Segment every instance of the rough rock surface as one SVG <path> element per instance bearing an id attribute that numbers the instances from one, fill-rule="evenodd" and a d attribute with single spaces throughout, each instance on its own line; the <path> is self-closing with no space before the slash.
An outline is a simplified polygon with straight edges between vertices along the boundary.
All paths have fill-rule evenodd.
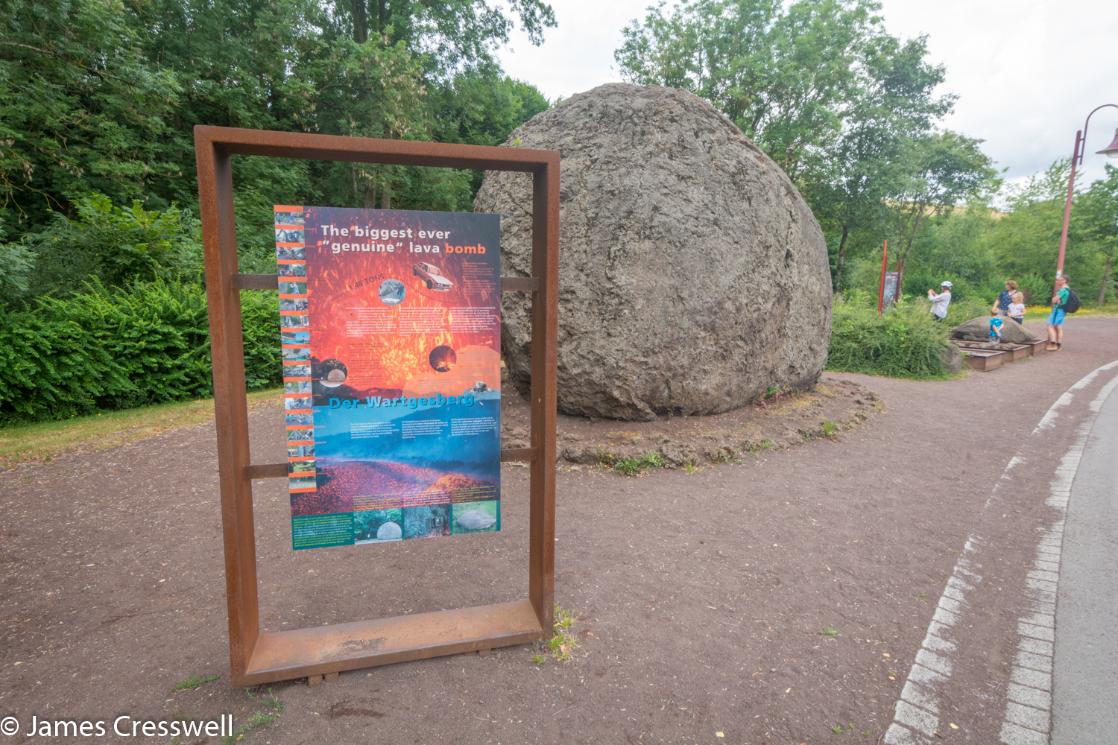
<path id="1" fill-rule="evenodd" d="M 963 356 L 959 348 L 952 344 L 949 344 L 941 350 L 941 358 L 947 372 L 952 373 L 956 373 L 962 370 L 964 362 Z"/>
<path id="2" fill-rule="evenodd" d="M 989 341 L 989 324 L 992 316 L 983 316 L 972 319 L 957 326 L 951 332 L 951 338 L 984 342 Z M 1036 337 L 1024 328 L 1013 321 L 1006 319 L 1002 327 L 1002 342 L 1014 344 L 1030 343 L 1037 341 Z"/>
<path id="3" fill-rule="evenodd" d="M 711 105 L 691 94 L 673 89 L 610 84 L 573 97 L 524 124 L 510 136 L 509 145 L 559 150 L 562 156 L 558 378 L 560 410 L 570 414 L 621 419 L 649 419 L 659 414 L 712 414 L 742 406 L 775 387 L 800 390 L 816 382 L 824 365 L 830 336 L 831 286 L 825 242 L 814 216 L 785 174 Z M 530 275 L 531 180 L 524 174 L 487 173 L 474 209 L 502 214 L 503 275 Z M 504 349 L 513 381 L 522 386 L 529 380 L 530 305 L 526 296 L 510 293 L 504 296 Z"/>

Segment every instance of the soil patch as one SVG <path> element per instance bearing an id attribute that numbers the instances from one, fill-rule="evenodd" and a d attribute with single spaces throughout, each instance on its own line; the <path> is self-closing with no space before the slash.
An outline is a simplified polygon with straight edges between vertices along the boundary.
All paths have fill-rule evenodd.
<path id="1" fill-rule="evenodd" d="M 558 416 L 558 450 L 560 460 L 570 464 L 613 466 L 619 463 L 644 462 L 658 467 L 681 468 L 703 464 L 735 462 L 748 455 L 798 445 L 820 437 L 830 438 L 855 427 L 883 406 L 877 394 L 857 382 L 825 374 L 810 391 L 773 394 L 750 405 L 720 415 L 663 417 L 647 422 L 625 422 L 564 416 Z M 526 400 L 517 396 L 506 396 L 502 411 L 503 441 L 506 448 L 523 448 L 529 445 L 529 406 Z"/>

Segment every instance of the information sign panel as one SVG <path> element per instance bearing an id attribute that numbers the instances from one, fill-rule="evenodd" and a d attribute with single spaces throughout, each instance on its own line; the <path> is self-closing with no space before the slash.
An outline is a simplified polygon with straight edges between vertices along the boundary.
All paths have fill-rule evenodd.
<path id="1" fill-rule="evenodd" d="M 493 531 L 500 528 L 500 339 L 499 216 L 483 214 L 351 209 L 281 205 L 274 207 L 293 546 L 294 550 Z"/>

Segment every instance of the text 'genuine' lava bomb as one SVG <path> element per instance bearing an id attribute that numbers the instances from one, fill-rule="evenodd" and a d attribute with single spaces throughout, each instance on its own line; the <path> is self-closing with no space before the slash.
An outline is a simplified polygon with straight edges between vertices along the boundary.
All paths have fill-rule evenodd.
<path id="1" fill-rule="evenodd" d="M 815 217 L 785 174 L 706 101 L 680 90 L 613 83 L 573 97 L 528 121 L 509 137 L 519 147 L 554 149 L 561 153 L 561 217 L 558 376 L 560 409 L 565 413 L 621 419 L 648 419 L 658 414 L 711 414 L 733 409 L 754 400 L 771 387 L 794 389 L 814 385 L 824 365 L 830 336 L 831 287 L 826 246 Z M 531 275 L 531 178 L 523 173 L 487 172 L 474 209 L 502 214 L 503 276 Z M 530 297 L 511 292 L 504 296 L 504 350 L 512 379 L 521 386 L 529 380 Z"/>

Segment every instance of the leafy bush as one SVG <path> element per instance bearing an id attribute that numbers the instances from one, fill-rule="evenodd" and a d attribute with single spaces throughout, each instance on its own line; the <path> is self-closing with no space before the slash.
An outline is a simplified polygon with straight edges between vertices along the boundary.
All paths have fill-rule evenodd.
<path id="1" fill-rule="evenodd" d="M 198 281 L 201 275 L 201 251 L 197 220 L 187 212 L 172 208 L 161 211 L 147 211 L 137 201 L 126 207 L 115 206 L 105 195 L 93 194 L 77 199 L 74 219 L 55 212 L 50 223 L 38 231 L 25 234 L 19 242 L 0 246 L 0 253 L 9 261 L 16 261 L 16 269 L 4 298 L 7 302 L 46 295 L 64 296 L 81 291 L 91 279 L 110 287 L 122 286 L 134 281 L 149 281 L 158 279 Z"/>
<path id="2" fill-rule="evenodd" d="M 7 313 L 0 322 L 0 421 L 8 422 L 66 418 L 96 411 L 207 396 L 212 390 L 207 306 L 204 289 L 198 284 L 179 285 L 157 281 L 113 289 L 97 284 L 82 292 L 62 298 L 41 298 L 28 308 Z M 275 296 L 268 293 L 245 293 L 242 297 L 245 337 L 246 387 L 251 390 L 278 384 L 281 378 L 278 337 L 278 311 Z"/>
<path id="3" fill-rule="evenodd" d="M 955 300 L 953 292 L 953 298 L 948 308 L 948 312 L 945 322 L 948 327 L 952 327 L 974 318 L 981 316 L 989 315 L 995 295 L 989 299 L 982 297 L 977 298 L 965 296 L 959 300 Z M 930 316 L 930 304 L 922 301 L 918 305 Z"/>
<path id="4" fill-rule="evenodd" d="M 921 378 L 943 377 L 947 374 L 941 353 L 947 345 L 948 325 L 932 321 L 926 303 L 901 303 L 879 317 L 875 307 L 849 300 L 836 302 L 833 311 L 832 332 L 827 369 L 902 377 Z"/>
<path id="5" fill-rule="evenodd" d="M 1025 303 L 1029 305 L 1047 305 L 1053 292 L 1054 282 L 1054 277 L 1050 276 L 1046 277 L 1035 273 L 1026 275 L 1018 279 L 1019 287 L 1024 296 Z"/>

